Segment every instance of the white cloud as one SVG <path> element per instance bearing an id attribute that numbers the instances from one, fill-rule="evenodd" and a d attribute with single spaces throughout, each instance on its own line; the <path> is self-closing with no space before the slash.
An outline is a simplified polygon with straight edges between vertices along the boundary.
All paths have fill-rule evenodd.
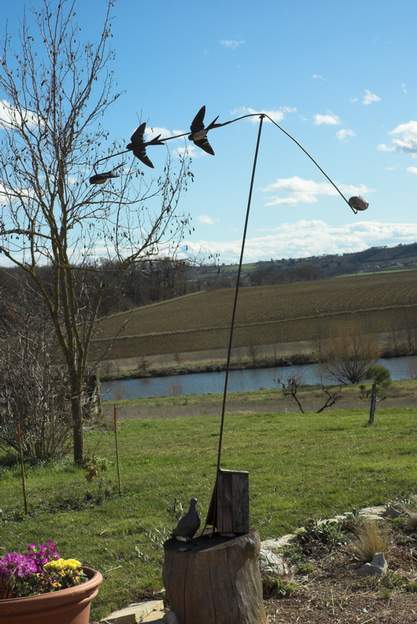
<path id="1" fill-rule="evenodd" d="M 214 225 L 217 221 L 217 219 L 215 219 L 208 215 L 204 214 L 205 215 L 200 215 L 198 216 L 198 220 L 201 224 L 206 225 Z"/>
<path id="2" fill-rule="evenodd" d="M 28 110 L 24 109 L 20 112 L 12 106 L 5 100 L 0 100 L 0 128 L 9 128 L 15 125 L 21 125 L 24 121 L 27 125 L 32 126 L 37 124 L 39 120 L 36 114 Z"/>
<path id="3" fill-rule="evenodd" d="M 402 151 L 413 154 L 417 153 L 417 120 L 409 120 L 411 121 L 399 125 L 390 132 L 390 135 L 393 136 L 392 143 L 398 151 Z"/>
<path id="4" fill-rule="evenodd" d="M 408 93 L 408 89 L 406 83 L 402 83 L 401 86 L 401 92 L 405 95 L 409 94 Z"/>
<path id="5" fill-rule="evenodd" d="M 351 103 L 357 103 L 359 100 L 359 98 L 355 97 L 351 97 L 350 100 Z"/>
<path id="6" fill-rule="evenodd" d="M 161 134 L 161 138 L 171 137 L 184 132 L 183 130 L 170 130 L 166 128 L 162 127 L 145 127 L 145 138 L 148 140 Z"/>
<path id="7" fill-rule="evenodd" d="M 336 136 L 339 140 L 343 141 L 349 138 L 350 137 L 356 136 L 356 134 L 353 130 L 349 129 L 340 129 L 340 130 L 336 132 Z"/>
<path id="8" fill-rule="evenodd" d="M 285 205 L 312 204 L 317 203 L 320 196 L 334 196 L 338 195 L 336 189 L 328 182 L 318 182 L 294 176 L 290 178 L 280 178 L 263 189 L 263 192 L 273 194 L 271 198 L 267 201 L 266 206 Z M 373 191 L 364 185 L 357 186 L 342 184 L 337 184 L 342 192 L 348 195 L 364 195 Z M 281 195 L 283 191 L 287 195 Z"/>
<path id="9" fill-rule="evenodd" d="M 362 103 L 366 106 L 376 102 L 381 101 L 381 97 L 372 92 L 368 89 L 365 89 L 364 93 L 362 97 Z"/>
<path id="10" fill-rule="evenodd" d="M 336 115 L 331 113 L 327 113 L 329 114 L 316 114 L 314 117 L 314 125 L 320 126 L 321 125 L 337 125 L 341 124 L 339 116 Z"/>
<path id="11" fill-rule="evenodd" d="M 414 175 L 417 175 L 417 167 L 413 166 L 411 166 L 407 168 L 407 172 L 408 172 Z"/>
<path id="12" fill-rule="evenodd" d="M 262 113 L 266 113 L 271 119 L 277 123 L 281 122 L 284 118 L 287 113 L 293 113 L 297 111 L 296 107 L 283 106 L 277 109 L 273 110 L 258 110 L 250 107 L 242 106 L 232 110 L 231 114 L 243 115 L 250 114 L 257 115 Z M 255 117 L 249 119 L 255 123 L 259 120 Z M 269 120 L 267 119 L 264 121 L 269 122 Z"/>
<path id="13" fill-rule="evenodd" d="M 220 45 L 225 48 L 230 49 L 236 49 L 240 47 L 246 43 L 246 41 L 244 40 L 224 39 L 226 40 L 220 40 Z"/>
<path id="14" fill-rule="evenodd" d="M 193 143 L 187 142 L 182 146 L 178 147 L 174 150 L 174 154 L 179 157 L 187 157 L 196 158 L 205 155 L 205 152 L 197 148 Z"/>
<path id="15" fill-rule="evenodd" d="M 322 80 L 322 81 L 326 79 L 320 74 L 315 73 L 313 74 L 312 75 L 312 79 L 315 80 Z"/>
<path id="16" fill-rule="evenodd" d="M 320 220 L 300 220 L 295 222 L 288 222 L 270 230 L 261 236 L 247 238 L 246 242 L 245 261 L 250 262 L 273 258 L 305 257 L 333 253 L 343 253 L 361 251 L 371 246 L 380 245 L 395 245 L 401 243 L 411 243 L 417 241 L 417 223 L 395 223 L 372 221 L 358 221 L 354 220 L 340 225 L 332 225 Z M 205 248 L 213 253 L 219 253 L 223 262 L 236 262 L 239 257 L 241 239 L 226 241 L 212 241 L 204 240 L 187 242 L 191 254 Z"/>
<path id="17" fill-rule="evenodd" d="M 383 152 L 391 152 L 395 151 L 395 147 L 386 145 L 382 143 L 377 145 L 377 150 Z"/>

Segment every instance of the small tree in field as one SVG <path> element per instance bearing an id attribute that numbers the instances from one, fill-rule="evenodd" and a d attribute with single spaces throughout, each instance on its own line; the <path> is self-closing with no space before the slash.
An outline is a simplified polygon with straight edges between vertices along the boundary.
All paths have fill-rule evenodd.
<path id="1" fill-rule="evenodd" d="M 40 296 L 50 319 L 66 370 L 72 418 L 74 459 L 79 465 L 83 460 L 82 398 L 90 344 L 106 283 L 95 277 L 94 270 L 99 257 L 106 257 L 124 267 L 167 251 L 188 229 L 188 217 L 177 214 L 178 202 L 190 176 L 187 160 L 179 161 L 176 169 L 168 159 L 163 175 L 147 184 L 137 165 L 121 167 L 119 177 L 100 187 L 90 186 L 88 180 L 95 161 L 105 155 L 104 146 L 109 137 L 100 122 L 119 94 L 113 91 L 114 77 L 110 69 L 113 55 L 110 49 L 112 0 L 108 0 L 97 41 L 93 43 L 81 43 L 75 12 L 75 0 L 40 0 L 40 9 L 34 12 L 36 26 L 32 32 L 23 20 L 19 46 L 6 35 L 0 59 L 0 256 L 6 264 L 13 264 L 26 273 L 33 287 Z M 113 144 L 107 147 L 111 151 L 120 147 Z M 129 134 L 133 129 L 130 123 L 126 129 Z"/>
<path id="2" fill-rule="evenodd" d="M 326 345 L 322 345 L 319 354 L 322 370 L 329 375 L 342 384 L 356 384 L 365 378 L 367 371 L 371 365 L 375 363 L 379 355 L 378 346 L 374 337 L 364 334 L 359 330 L 355 330 L 355 328 L 348 328 L 345 334 L 329 339 Z"/>

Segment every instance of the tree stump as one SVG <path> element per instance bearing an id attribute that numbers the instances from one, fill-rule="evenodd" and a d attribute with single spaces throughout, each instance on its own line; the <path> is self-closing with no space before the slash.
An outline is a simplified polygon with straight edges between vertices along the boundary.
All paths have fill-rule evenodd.
<path id="1" fill-rule="evenodd" d="M 258 562 L 260 547 L 260 538 L 254 530 L 247 534 L 230 538 L 205 535 L 185 544 L 172 539 L 164 543 L 164 555 L 163 578 L 168 604 L 177 617 L 180 624 L 266 624 L 266 617 L 263 604 L 262 585 Z"/>

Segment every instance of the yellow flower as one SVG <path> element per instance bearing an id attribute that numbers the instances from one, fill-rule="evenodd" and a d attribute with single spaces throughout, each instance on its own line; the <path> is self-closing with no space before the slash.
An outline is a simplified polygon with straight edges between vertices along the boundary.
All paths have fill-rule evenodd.
<path id="1" fill-rule="evenodd" d="M 61 575 L 64 575 L 72 571 L 80 571 L 82 566 L 81 562 L 75 559 L 61 559 L 53 560 L 44 565 L 44 569 L 48 571 L 55 572 Z"/>

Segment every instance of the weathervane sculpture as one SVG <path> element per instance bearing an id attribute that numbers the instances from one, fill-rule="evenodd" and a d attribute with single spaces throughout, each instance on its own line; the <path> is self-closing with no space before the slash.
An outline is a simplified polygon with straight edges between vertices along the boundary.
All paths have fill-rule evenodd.
<path id="1" fill-rule="evenodd" d="M 330 183 L 354 213 L 368 209 L 368 204 L 361 196 L 354 196 L 347 199 L 344 194 L 300 142 L 266 113 L 249 113 L 224 122 L 218 122 L 218 116 L 207 126 L 203 125 L 206 109 L 203 105 L 192 121 L 189 132 L 167 137 L 156 136 L 145 142 L 146 122 L 140 124 L 131 137 L 131 141 L 124 150 L 99 159 L 94 166 L 95 173 L 90 178 L 90 184 L 103 184 L 109 180 L 118 176 L 117 170 L 121 168 L 123 163 L 108 171 L 99 173 L 96 168 L 98 164 L 131 151 L 146 166 L 153 168 L 153 164 L 147 154 L 147 147 L 163 145 L 172 140 L 186 137 L 198 147 L 211 155 L 215 153 L 208 139 L 208 133 L 247 118 L 258 117 L 259 123 L 251 175 L 238 269 L 235 288 L 228 343 L 222 404 L 221 410 L 215 485 L 206 524 L 212 525 L 214 533 L 216 528 L 222 533 L 238 534 L 247 532 L 249 519 L 247 473 L 221 470 L 221 463 L 225 417 L 232 349 L 243 259 L 257 163 L 262 129 L 265 118 L 269 121 L 297 145 L 316 166 Z M 233 487 L 232 479 L 240 494 L 235 501 L 230 501 Z M 230 489 L 224 497 L 222 488 Z M 219 506 L 230 506 L 228 510 Z"/>

